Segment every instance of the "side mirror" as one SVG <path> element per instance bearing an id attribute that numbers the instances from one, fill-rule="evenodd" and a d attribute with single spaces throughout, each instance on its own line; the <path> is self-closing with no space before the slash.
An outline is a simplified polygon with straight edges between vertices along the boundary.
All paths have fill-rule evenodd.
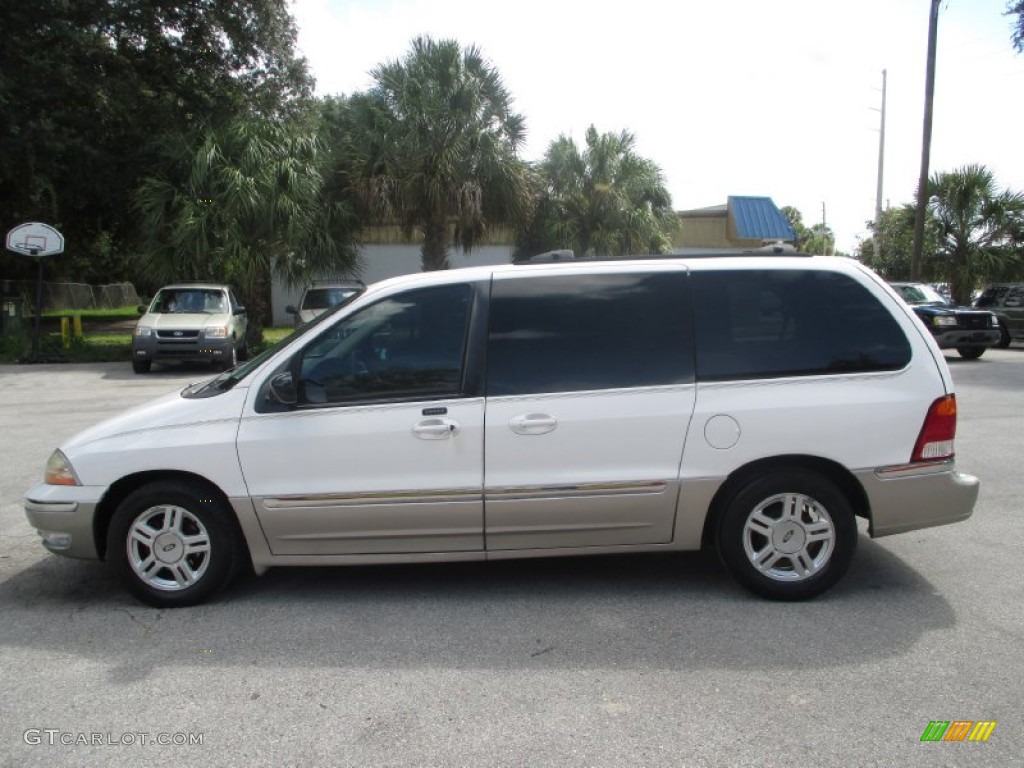
<path id="1" fill-rule="evenodd" d="M 246 307 L 242 306 L 237 306 L 234 312 L 235 315 L 243 315 L 247 313 Z"/>
<path id="2" fill-rule="evenodd" d="M 292 373 L 286 371 L 276 375 L 270 380 L 269 387 L 269 394 L 274 400 L 283 405 L 291 406 L 297 404 L 298 397 L 293 375 Z"/>
<path id="3" fill-rule="evenodd" d="M 141 316 L 145 314 L 147 310 L 147 306 L 145 305 L 139 305 L 137 308 L 138 312 Z"/>
<path id="4" fill-rule="evenodd" d="M 298 312 L 297 308 L 293 305 L 288 305 L 285 307 L 285 311 L 287 314 L 296 315 Z"/>

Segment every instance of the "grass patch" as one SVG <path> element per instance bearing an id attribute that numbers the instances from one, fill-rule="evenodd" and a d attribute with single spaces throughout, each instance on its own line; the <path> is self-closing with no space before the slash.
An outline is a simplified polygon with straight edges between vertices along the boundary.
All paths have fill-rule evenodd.
<path id="1" fill-rule="evenodd" d="M 77 363 L 104 362 L 130 362 L 132 334 L 128 333 L 86 333 L 81 341 L 72 339 L 70 346 L 65 349 L 61 333 L 43 333 L 40 339 L 40 354 L 45 358 Z M 32 333 L 24 333 L 20 335 L 0 337 L 0 363 L 15 363 L 30 356 L 32 349 Z M 255 354 L 293 333 L 294 327 L 264 329 L 264 341 L 252 347 L 251 354 Z"/>
<path id="2" fill-rule="evenodd" d="M 84 321 L 93 320 L 112 320 L 129 319 L 134 320 L 140 317 L 137 305 L 107 309 L 61 310 L 51 310 L 43 312 L 42 318 L 55 318 L 80 316 Z"/>

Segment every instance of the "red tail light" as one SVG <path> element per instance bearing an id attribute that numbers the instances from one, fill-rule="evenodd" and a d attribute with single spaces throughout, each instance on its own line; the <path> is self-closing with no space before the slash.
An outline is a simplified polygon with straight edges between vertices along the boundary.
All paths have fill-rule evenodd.
<path id="1" fill-rule="evenodd" d="M 929 409 L 912 454 L 911 462 L 937 461 L 952 458 L 954 454 L 954 443 L 957 411 L 955 395 L 950 394 L 933 402 Z"/>

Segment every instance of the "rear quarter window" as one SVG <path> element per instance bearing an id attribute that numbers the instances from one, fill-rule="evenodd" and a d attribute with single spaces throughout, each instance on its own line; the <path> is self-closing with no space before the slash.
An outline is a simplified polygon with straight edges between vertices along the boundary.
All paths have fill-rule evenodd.
<path id="1" fill-rule="evenodd" d="M 697 376 L 699 380 L 722 380 L 898 370 L 910 363 L 911 346 L 896 319 L 866 288 L 848 275 L 812 270 L 753 270 L 747 271 L 696 272 L 692 276 L 695 313 Z"/>

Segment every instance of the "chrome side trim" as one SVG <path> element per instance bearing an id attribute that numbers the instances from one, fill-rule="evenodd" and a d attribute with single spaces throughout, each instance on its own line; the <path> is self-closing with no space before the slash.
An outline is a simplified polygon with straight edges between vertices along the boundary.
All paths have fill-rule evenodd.
<path id="1" fill-rule="evenodd" d="M 480 489 L 442 489 L 434 491 L 419 491 L 373 492 L 349 494 L 297 495 L 265 498 L 261 501 L 263 507 L 268 510 L 328 507 L 365 506 L 387 504 L 403 504 L 461 502 L 479 502 L 484 498 Z"/>
<path id="2" fill-rule="evenodd" d="M 653 523 L 643 522 L 645 523 L 604 523 L 582 524 L 500 526 L 487 526 L 487 535 L 528 533 L 532 535 L 538 534 L 588 532 L 615 530 L 636 530 L 647 529 L 655 527 Z"/>
<path id="3" fill-rule="evenodd" d="M 942 460 L 891 466 L 878 468 L 873 471 L 880 480 L 887 480 L 912 477 L 933 475 L 953 471 L 955 463 L 953 459 Z"/>
<path id="4" fill-rule="evenodd" d="M 666 491 L 668 483 L 664 481 L 646 482 L 595 483 L 495 488 L 486 489 L 485 498 L 489 500 L 505 500 L 551 498 L 580 498 L 594 496 L 636 495 L 661 494 Z"/>
<path id="5" fill-rule="evenodd" d="M 280 540 L 300 541 L 354 541 L 372 539 L 383 539 L 434 538 L 438 537 L 438 529 L 432 529 L 418 530 L 403 529 L 394 531 L 384 530 L 362 530 L 350 533 L 342 532 L 333 532 L 279 535 Z M 465 529 L 445 529 L 443 533 L 445 537 L 454 536 L 475 536 L 479 537 L 481 532 L 479 528 L 467 528 Z"/>
<path id="6" fill-rule="evenodd" d="M 530 486 L 487 489 L 485 493 L 478 489 L 441 489 L 434 491 L 416 491 L 372 492 L 347 494 L 299 495 L 268 497 L 262 500 L 262 505 L 266 510 L 347 506 L 364 506 L 380 504 L 404 504 L 458 502 L 479 502 L 485 497 L 494 500 L 505 500 L 547 498 L 576 498 L 580 497 L 649 494 L 663 494 L 669 484 L 664 481 L 647 482 L 593 483 L 550 486 Z"/>

